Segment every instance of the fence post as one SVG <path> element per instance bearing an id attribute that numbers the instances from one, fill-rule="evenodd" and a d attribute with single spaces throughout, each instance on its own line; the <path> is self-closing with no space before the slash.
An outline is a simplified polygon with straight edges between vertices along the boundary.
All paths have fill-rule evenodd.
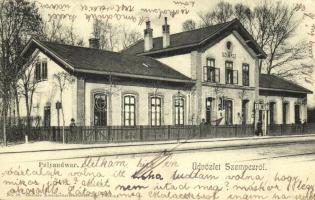
<path id="1" fill-rule="evenodd" d="M 168 140 L 170 140 L 170 125 L 167 126 L 167 132 L 168 130 L 167 134 L 168 132 Z"/>

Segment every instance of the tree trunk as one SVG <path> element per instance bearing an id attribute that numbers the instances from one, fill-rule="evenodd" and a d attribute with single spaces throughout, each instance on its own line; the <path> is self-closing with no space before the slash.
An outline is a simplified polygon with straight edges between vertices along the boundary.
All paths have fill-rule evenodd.
<path id="1" fill-rule="evenodd" d="M 3 142 L 6 147 L 7 145 L 7 139 L 6 124 L 6 117 L 7 113 L 6 109 L 7 111 L 6 105 L 6 101 L 4 97 L 3 99 L 3 112 L 2 110 L 3 114 L 2 112 L 3 116 Z"/>
<path id="2" fill-rule="evenodd" d="M 16 108 L 17 120 L 17 124 L 19 128 L 21 124 L 20 112 L 20 109 L 19 102 L 20 104 L 17 90 L 16 87 L 14 90 L 15 94 Z"/>
<path id="3" fill-rule="evenodd" d="M 62 129 L 63 143 L 64 145 L 65 142 L 65 124 L 64 113 L 63 106 L 64 108 L 63 104 L 63 100 L 62 95 L 63 97 L 63 92 L 61 89 L 60 96 L 61 107 L 62 105 L 61 109 L 62 115 L 63 124 Z"/>
<path id="4" fill-rule="evenodd" d="M 29 133 L 30 133 L 31 123 L 30 111 L 29 100 L 27 93 L 25 93 L 25 101 L 26 105 L 27 119 L 27 129 L 25 135 L 25 137 L 28 137 Z"/>

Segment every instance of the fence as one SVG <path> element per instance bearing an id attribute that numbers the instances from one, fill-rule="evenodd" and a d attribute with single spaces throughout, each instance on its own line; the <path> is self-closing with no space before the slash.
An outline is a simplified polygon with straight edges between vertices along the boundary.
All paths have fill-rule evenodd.
<path id="1" fill-rule="evenodd" d="M 183 126 L 163 126 L 157 127 L 145 126 L 125 127 L 119 126 L 97 127 L 65 127 L 65 143 L 78 143 L 82 144 L 87 143 L 110 143 L 129 142 L 152 141 L 183 140 L 207 138 L 220 138 L 243 137 L 247 137 L 254 136 L 254 127 L 251 125 L 239 125 L 221 126 L 199 125 L 187 125 Z M 29 140 L 42 141 L 53 141 L 62 142 L 63 139 L 62 134 L 62 127 L 32 127 L 29 136 Z M 268 127 L 268 135 L 277 136 L 281 135 L 304 134 L 311 134 L 315 129 L 315 124 L 307 124 L 303 125 L 275 125 Z M 9 127 L 7 133 L 7 138 L 9 142 L 16 142 L 24 140 L 24 135 L 26 131 L 26 127 Z"/>

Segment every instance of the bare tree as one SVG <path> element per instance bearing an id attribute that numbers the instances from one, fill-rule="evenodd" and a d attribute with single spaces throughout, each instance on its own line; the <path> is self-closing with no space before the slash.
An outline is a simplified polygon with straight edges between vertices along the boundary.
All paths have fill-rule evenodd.
<path id="1" fill-rule="evenodd" d="M 182 30 L 184 31 L 188 31 L 193 30 L 197 28 L 196 22 L 194 20 L 190 19 L 187 19 L 189 20 L 184 21 L 182 25 Z"/>
<path id="2" fill-rule="evenodd" d="M 49 21 L 45 21 L 42 23 L 42 27 L 41 31 L 38 36 L 40 39 L 52 42 L 55 42 L 63 44 L 79 46 L 83 46 L 84 45 L 83 38 L 78 35 L 75 31 L 73 26 L 74 22 L 73 20 L 70 25 L 65 25 L 65 21 L 60 18 L 55 18 Z"/>
<path id="3" fill-rule="evenodd" d="M 124 27 L 126 26 L 123 26 L 121 33 L 122 40 L 120 40 L 121 42 L 121 47 L 124 49 L 128 47 L 136 42 L 142 38 L 142 34 L 140 32 L 133 30 L 129 30 Z"/>
<path id="4" fill-rule="evenodd" d="M 59 96 L 61 105 L 62 105 L 61 109 L 62 113 L 62 121 L 63 125 L 62 129 L 63 139 L 63 143 L 65 143 L 65 124 L 64 113 L 63 96 L 64 92 L 74 81 L 74 80 L 73 76 L 66 72 L 61 72 L 54 74 L 54 78 L 57 89 L 58 87 L 59 92 Z"/>
<path id="5" fill-rule="evenodd" d="M 233 16 L 234 12 L 233 11 L 233 7 L 230 3 L 222 1 L 220 1 L 212 11 L 203 13 L 199 13 L 199 16 L 202 22 L 202 26 L 208 26 L 229 21 Z"/>
<path id="6" fill-rule="evenodd" d="M 100 49 L 105 50 L 109 50 L 111 51 L 118 50 L 119 46 L 119 31 L 117 27 L 112 25 L 111 23 L 107 21 L 103 21 L 99 19 L 95 19 L 93 23 L 92 37 L 97 38 L 100 40 Z"/>
<path id="7" fill-rule="evenodd" d="M 33 98 L 37 85 L 38 81 L 36 80 L 34 75 L 35 71 L 35 66 L 37 62 L 36 58 L 35 60 L 31 59 L 28 63 L 24 64 L 24 68 L 21 70 L 21 74 L 18 82 L 17 87 L 24 98 L 25 99 L 25 103 L 27 124 L 27 131 L 25 136 L 27 139 L 27 137 L 30 132 L 30 131 L 32 124 L 31 118 L 32 114 L 33 102 Z"/>
<path id="8" fill-rule="evenodd" d="M 6 144 L 6 120 L 8 112 L 9 107 L 15 92 L 16 88 L 16 84 L 19 78 L 21 67 L 25 61 L 20 56 L 20 52 L 22 51 L 23 47 L 28 39 L 30 34 L 38 31 L 42 20 L 36 7 L 34 3 L 29 3 L 28 1 L 22 0 L 17 1 L 11 0 L 0 0 L 0 8 L 1 12 L 0 17 L 0 93 L 2 100 L 2 107 L 3 127 L 4 141 Z"/>
<path id="9" fill-rule="evenodd" d="M 275 2 L 263 0 L 252 9 L 245 4 L 239 3 L 234 6 L 227 2 L 221 2 L 216 5 L 214 9 L 203 13 L 199 13 L 201 27 L 227 22 L 237 17 L 243 25 L 253 37 L 261 48 L 266 52 L 268 56 L 266 60 L 259 63 L 259 69 L 260 73 L 275 74 L 286 78 L 289 77 L 294 77 L 297 73 L 302 76 L 304 76 L 302 72 L 309 69 L 309 65 L 302 62 L 307 56 L 305 49 L 306 45 L 300 41 L 292 44 L 290 41 L 298 26 L 299 20 L 298 20 L 294 9 L 279 1 Z"/>

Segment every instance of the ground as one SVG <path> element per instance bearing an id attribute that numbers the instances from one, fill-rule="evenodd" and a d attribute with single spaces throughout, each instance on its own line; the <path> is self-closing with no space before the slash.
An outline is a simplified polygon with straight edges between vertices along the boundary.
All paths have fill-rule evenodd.
<path id="1" fill-rule="evenodd" d="M 39 142 L 0 148 L 0 153 L 2 181 L 0 187 L 7 191 L 1 197 L 13 196 L 13 199 L 23 195 L 21 188 L 30 186 L 20 186 L 18 191 L 16 184 L 6 182 L 2 180 L 14 180 L 19 181 L 33 177 L 43 185 L 59 176 L 51 174 L 53 169 L 61 173 L 60 177 L 67 176 L 66 182 L 59 184 L 56 196 L 77 199 L 81 195 L 102 199 L 167 199 L 302 199 L 315 199 L 315 174 L 313 168 L 315 161 L 315 135 L 308 136 L 249 138 L 229 140 L 225 139 L 190 141 L 173 141 L 166 144 L 162 143 L 142 144 L 101 144 L 95 145 L 59 144 L 48 142 Z M 25 178 L 17 174 L 13 174 L 27 169 L 37 171 Z M 98 192 L 106 188 L 110 191 L 110 195 Z M 102 178 L 95 175 L 96 171 L 102 173 Z M 179 188 L 185 188 L 186 196 L 176 196 L 183 194 L 184 190 Z M 148 173 L 143 173 L 144 168 L 149 168 Z M 39 170 L 45 170 L 50 171 L 45 174 Z M 77 185 L 72 188 L 68 185 Z M 135 196 L 130 195 L 133 191 Z"/>

